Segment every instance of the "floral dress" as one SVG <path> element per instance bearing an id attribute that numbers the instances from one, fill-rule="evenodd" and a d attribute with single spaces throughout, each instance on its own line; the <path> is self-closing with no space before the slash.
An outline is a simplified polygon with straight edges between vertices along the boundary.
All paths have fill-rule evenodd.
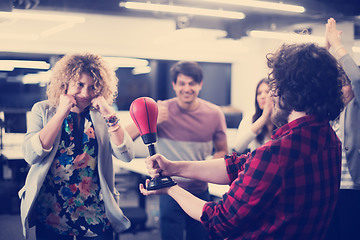
<path id="1" fill-rule="evenodd" d="M 93 126 L 88 109 L 79 115 L 81 121 L 78 121 L 78 114 L 72 112 L 63 120 L 61 139 L 59 146 L 51 167 L 46 177 L 37 199 L 36 209 L 37 217 L 37 223 L 59 234 L 71 236 L 75 235 L 79 236 L 94 237 L 110 228 L 110 223 L 106 217 L 104 204 L 100 196 L 100 187 L 97 163 L 98 146 L 95 135 Z"/>

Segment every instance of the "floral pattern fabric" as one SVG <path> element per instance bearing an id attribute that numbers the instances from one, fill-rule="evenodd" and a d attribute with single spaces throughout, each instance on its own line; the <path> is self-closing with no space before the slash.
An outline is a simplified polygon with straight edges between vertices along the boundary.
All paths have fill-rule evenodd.
<path id="1" fill-rule="evenodd" d="M 102 233 L 108 229 L 110 224 L 106 217 L 104 204 L 100 197 L 100 188 L 97 164 L 98 147 L 93 125 L 88 109 L 79 115 L 75 113 L 71 112 L 63 122 L 61 140 L 55 157 L 37 199 L 37 221 L 44 226 L 54 231 L 59 234 L 72 236 L 74 235 L 92 237 Z"/>

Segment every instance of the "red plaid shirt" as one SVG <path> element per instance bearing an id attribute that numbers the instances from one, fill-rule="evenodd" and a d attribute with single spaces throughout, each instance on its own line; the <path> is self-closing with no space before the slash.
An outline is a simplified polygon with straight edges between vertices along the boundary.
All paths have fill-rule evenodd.
<path id="1" fill-rule="evenodd" d="M 327 121 L 320 121 L 314 116 L 306 116 L 295 120 L 283 126 L 272 136 L 272 140 L 251 153 L 238 157 L 234 155 L 225 158 L 228 173 L 231 184 L 229 190 L 218 203 L 212 202 L 205 204 L 201 220 L 203 224 L 209 231 L 212 239 L 323 239 L 330 222 L 336 203 L 340 181 L 341 143 Z"/>

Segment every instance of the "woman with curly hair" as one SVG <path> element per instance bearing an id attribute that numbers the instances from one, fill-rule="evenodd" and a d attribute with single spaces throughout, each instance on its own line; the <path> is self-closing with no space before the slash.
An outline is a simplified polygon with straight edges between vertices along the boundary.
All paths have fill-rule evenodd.
<path id="1" fill-rule="evenodd" d="M 66 55 L 55 64 L 47 89 L 48 99 L 34 104 L 24 140 L 23 149 L 24 158 L 31 166 L 24 186 L 19 193 L 21 200 L 21 215 L 24 237 L 28 237 L 28 228 L 36 225 L 36 239 L 74 239 L 95 239 L 100 240 L 112 238 L 113 230 L 119 232 L 128 228 L 130 223 L 116 203 L 114 194 L 118 194 L 114 187 L 114 179 L 112 155 L 123 161 L 131 161 L 134 156 L 133 143 L 126 131 L 124 131 L 111 105 L 116 97 L 118 80 L 114 72 L 99 55 L 86 53 Z"/>
<path id="2" fill-rule="evenodd" d="M 270 88 L 269 85 L 269 80 L 266 78 L 262 78 L 258 83 L 256 87 L 255 96 L 255 112 L 251 119 L 250 117 L 244 117 L 244 118 L 239 125 L 235 139 L 232 148 L 238 153 L 244 153 L 255 150 L 255 149 L 271 139 L 271 135 L 275 127 L 270 118 L 272 110 L 273 104 L 269 95 Z"/>

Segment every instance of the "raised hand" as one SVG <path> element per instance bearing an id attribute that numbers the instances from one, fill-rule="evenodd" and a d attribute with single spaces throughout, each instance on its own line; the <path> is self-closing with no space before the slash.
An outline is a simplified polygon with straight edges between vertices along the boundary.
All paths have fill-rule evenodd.
<path id="1" fill-rule="evenodd" d="M 263 111 L 262 115 L 265 117 L 266 117 L 266 119 L 270 118 L 273 108 L 273 104 L 274 105 L 272 100 L 269 94 L 266 98 L 266 100 Z"/>
<path id="2" fill-rule="evenodd" d="M 329 51 L 338 59 L 340 59 L 340 58 L 348 53 L 346 49 L 341 43 L 341 37 L 342 31 L 339 31 L 336 26 L 336 22 L 333 18 L 329 18 L 327 23 L 326 26 L 326 46 Z"/>
<path id="3" fill-rule="evenodd" d="M 103 96 L 99 96 L 95 98 L 91 101 L 93 107 L 99 111 L 102 116 L 106 116 L 109 115 L 114 114 L 114 110 L 107 102 Z"/>
<path id="4" fill-rule="evenodd" d="M 342 33 L 342 31 L 337 30 L 336 26 L 336 22 L 333 18 L 329 18 L 326 25 L 326 45 L 328 49 L 331 47 L 335 48 L 339 46 L 341 46 L 341 41 L 340 37 Z"/>
<path id="5" fill-rule="evenodd" d="M 68 115 L 72 108 L 76 106 L 76 101 L 74 96 L 66 94 L 62 94 L 59 99 L 59 104 L 57 109 L 57 113 L 61 114 L 65 117 Z"/>
<path id="6" fill-rule="evenodd" d="M 165 106 L 161 104 L 158 104 L 162 102 L 161 101 L 157 101 L 158 105 L 158 113 L 157 124 L 159 124 L 163 122 L 168 120 L 169 116 L 168 108 Z"/>

